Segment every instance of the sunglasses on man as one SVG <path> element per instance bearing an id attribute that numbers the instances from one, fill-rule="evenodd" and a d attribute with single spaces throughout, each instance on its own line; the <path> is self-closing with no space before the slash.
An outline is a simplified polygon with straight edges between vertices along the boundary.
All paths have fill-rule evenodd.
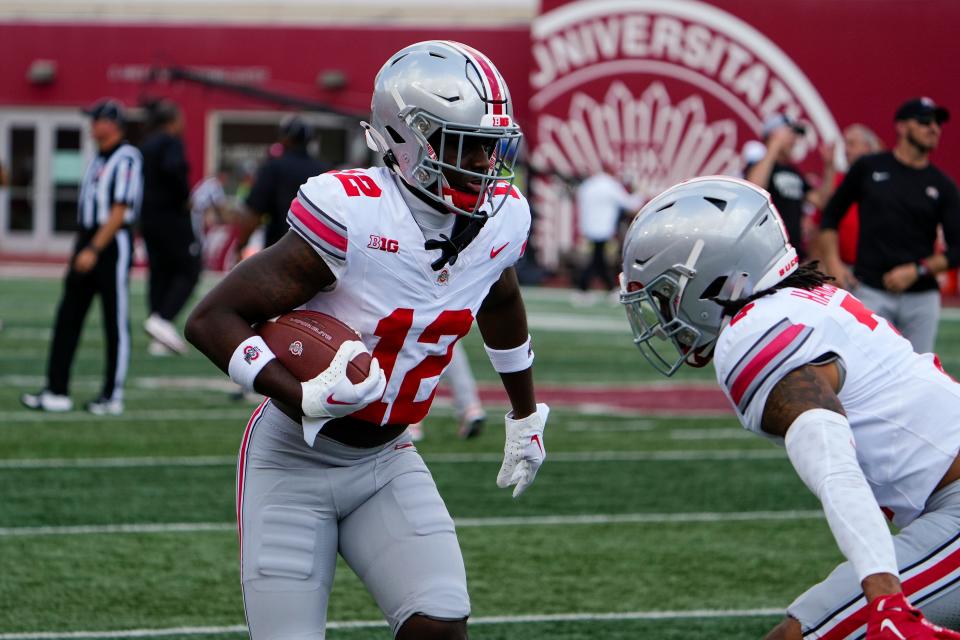
<path id="1" fill-rule="evenodd" d="M 942 124 L 942 120 L 938 119 L 932 114 L 928 114 L 924 115 L 920 115 L 913 118 L 915 122 L 923 126 L 929 126 L 935 122 L 939 125 Z"/>

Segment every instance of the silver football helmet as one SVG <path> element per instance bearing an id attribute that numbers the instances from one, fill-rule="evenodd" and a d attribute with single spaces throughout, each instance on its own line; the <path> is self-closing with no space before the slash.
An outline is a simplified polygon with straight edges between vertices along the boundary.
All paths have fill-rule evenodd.
<path id="1" fill-rule="evenodd" d="M 509 195 L 514 177 L 513 166 L 522 134 L 513 117 L 509 91 L 500 73 L 484 54 L 466 45 L 451 41 L 425 41 L 408 46 L 392 56 L 377 74 L 371 103 L 372 123 L 364 123 L 368 146 L 383 156 L 390 167 L 412 188 L 455 213 L 478 218 L 494 216 Z M 489 166 L 482 171 L 463 166 L 465 143 L 482 145 L 489 158 Z M 444 161 L 453 149 L 457 159 L 452 163 Z"/>
<path id="2" fill-rule="evenodd" d="M 746 181 L 722 176 L 708 176 L 690 180 L 671 187 L 645 205 L 632 222 L 624 242 L 620 300 L 625 306 L 636 344 L 645 358 L 662 374 L 671 376 L 685 363 L 698 367 L 710 363 L 717 337 L 726 320 L 723 309 L 714 300 L 736 301 L 777 284 L 799 266 L 797 252 L 790 244 L 781 218 L 767 192 Z"/>

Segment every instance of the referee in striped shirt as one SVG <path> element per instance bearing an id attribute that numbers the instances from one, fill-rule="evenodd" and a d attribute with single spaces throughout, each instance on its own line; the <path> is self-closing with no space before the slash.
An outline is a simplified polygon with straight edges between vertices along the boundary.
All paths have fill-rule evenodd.
<path id="1" fill-rule="evenodd" d="M 86 404 L 86 409 L 97 415 L 117 415 L 123 412 L 123 387 L 127 371 L 130 349 L 128 286 L 132 247 L 130 227 L 139 211 L 142 189 L 142 159 L 139 150 L 124 140 L 125 117 L 122 105 L 114 100 L 103 100 L 84 112 L 92 118 L 92 135 L 98 147 L 98 153 L 87 169 L 81 188 L 78 206 L 78 233 L 57 314 L 48 363 L 46 388 L 35 394 L 25 394 L 20 398 L 23 404 L 32 409 L 54 412 L 70 411 L 74 406 L 68 392 L 70 371 L 86 316 L 95 295 L 100 297 L 106 344 L 106 370 L 100 396 Z"/>

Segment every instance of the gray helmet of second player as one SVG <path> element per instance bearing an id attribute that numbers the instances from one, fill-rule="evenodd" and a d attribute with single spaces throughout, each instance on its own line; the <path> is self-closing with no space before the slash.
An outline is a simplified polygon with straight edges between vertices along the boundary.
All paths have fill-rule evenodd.
<path id="1" fill-rule="evenodd" d="M 740 300 L 778 283 L 798 267 L 797 252 L 789 243 L 783 223 L 767 192 L 743 180 L 721 176 L 707 176 L 680 183 L 662 193 L 644 206 L 631 224 L 624 241 L 621 302 L 625 305 L 636 344 L 645 358 L 660 372 L 669 377 L 685 363 L 698 368 L 710 362 L 717 337 L 725 321 L 723 309 L 714 300 Z"/>

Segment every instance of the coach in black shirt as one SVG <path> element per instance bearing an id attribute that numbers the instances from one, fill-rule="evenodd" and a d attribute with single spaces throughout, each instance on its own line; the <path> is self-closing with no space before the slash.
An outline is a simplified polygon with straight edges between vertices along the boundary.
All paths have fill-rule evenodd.
<path id="1" fill-rule="evenodd" d="M 37 393 L 21 395 L 21 403 L 32 409 L 54 412 L 69 411 L 74 406 L 68 392 L 70 372 L 86 316 L 95 296 L 100 298 L 105 339 L 106 361 L 104 381 L 100 396 L 88 403 L 85 409 L 97 415 L 117 415 L 123 412 L 123 388 L 129 360 L 130 347 L 128 286 L 132 249 L 130 226 L 136 217 L 141 198 L 142 164 L 140 151 L 124 141 L 124 110 L 118 101 L 105 100 L 86 111 L 92 118 L 92 135 L 99 150 L 88 167 L 81 186 L 78 205 L 78 231 L 55 322 L 48 363 L 46 388 Z"/>
<path id="2" fill-rule="evenodd" d="M 762 132 L 767 152 L 761 159 L 745 167 L 745 178 L 769 192 L 773 203 L 781 215 L 791 244 L 795 247 L 802 261 L 807 254 L 803 232 L 804 204 L 808 202 L 815 207 L 822 208 L 831 192 L 834 182 L 833 144 L 824 145 L 820 151 L 823 162 L 823 174 L 820 186 L 814 189 L 793 164 L 792 154 L 798 140 L 806 131 L 804 126 L 783 114 L 774 114 L 764 123 Z"/>
<path id="3" fill-rule="evenodd" d="M 825 268 L 846 288 L 855 290 L 857 296 L 870 308 L 893 323 L 911 342 L 918 353 L 932 352 L 939 318 L 940 298 L 936 274 L 960 264 L 960 200 L 955 182 L 930 163 L 929 156 L 939 142 L 941 127 L 949 118 L 949 112 L 928 98 L 917 98 L 905 102 L 895 113 L 897 143 L 892 151 L 864 156 L 852 166 L 824 211 L 820 241 Z M 851 204 L 859 203 L 860 225 L 857 256 L 852 275 L 839 259 L 836 228 Z M 945 253 L 935 253 L 937 230 L 941 224 L 947 246 Z"/>
<path id="4" fill-rule="evenodd" d="M 306 121 L 296 115 L 288 117 L 281 122 L 279 135 L 283 150 L 282 155 L 267 161 L 259 170 L 246 201 L 247 208 L 257 217 L 266 217 L 264 247 L 268 247 L 278 241 L 288 230 L 286 219 L 291 201 L 295 198 L 300 187 L 309 178 L 326 172 L 329 168 L 325 163 L 310 156 L 307 150 L 307 146 L 313 135 L 312 129 Z M 242 248 L 256 225 L 254 220 L 238 242 Z"/>

